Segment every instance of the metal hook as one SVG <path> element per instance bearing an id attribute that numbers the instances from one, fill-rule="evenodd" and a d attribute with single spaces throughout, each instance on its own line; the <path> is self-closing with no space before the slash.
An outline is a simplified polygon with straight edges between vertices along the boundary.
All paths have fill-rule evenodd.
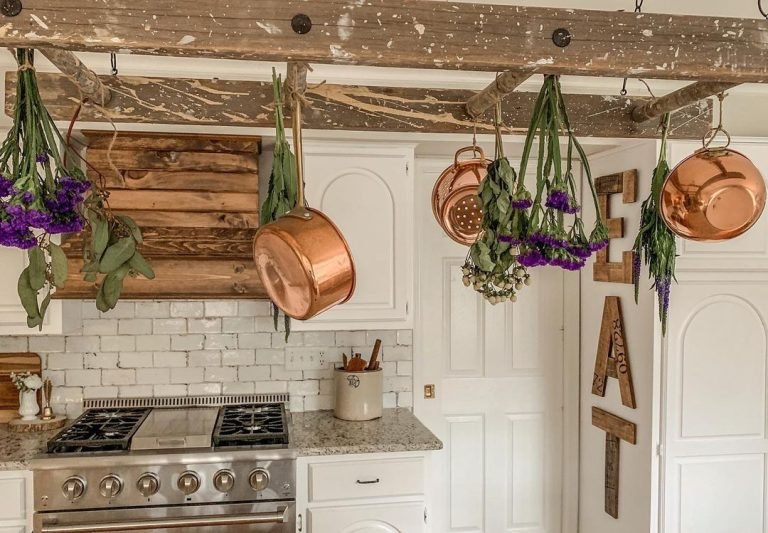
<path id="1" fill-rule="evenodd" d="M 719 103 L 719 118 L 717 126 L 710 128 L 703 138 L 702 143 L 704 148 L 708 150 L 710 146 L 719 133 L 725 135 L 726 139 L 726 144 L 718 149 L 723 150 L 729 147 L 731 143 L 731 135 L 723 128 L 723 102 L 727 95 L 724 92 L 717 95 Z"/>
<path id="2" fill-rule="evenodd" d="M 116 53 L 112 52 L 110 55 L 111 71 L 111 75 L 116 76 L 118 75 L 117 60 L 117 58 Z"/>

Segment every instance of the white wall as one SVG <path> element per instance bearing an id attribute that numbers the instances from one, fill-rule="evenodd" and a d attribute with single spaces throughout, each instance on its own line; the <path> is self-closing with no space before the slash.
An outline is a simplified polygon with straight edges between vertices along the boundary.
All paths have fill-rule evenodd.
<path id="1" fill-rule="evenodd" d="M 649 533 L 651 520 L 653 364 L 653 338 L 656 318 L 652 291 L 643 271 L 639 305 L 635 305 L 632 285 L 592 281 L 591 262 L 581 273 L 581 408 L 579 532 L 584 533 Z M 617 380 L 609 378 L 605 399 L 591 394 L 593 370 L 605 296 L 620 296 L 637 405 L 636 409 L 625 408 L 621 403 Z M 630 250 L 639 227 L 639 214 L 641 202 L 648 193 L 657 155 L 655 141 L 643 141 L 633 146 L 613 151 L 590 159 L 594 177 L 634 168 L 639 170 L 638 203 L 625 205 L 621 204 L 621 194 L 611 197 L 611 215 L 625 217 L 625 238 L 611 241 L 611 260 L 620 260 L 622 250 Z M 620 462 L 619 519 L 615 519 L 604 512 L 604 455 L 605 433 L 591 425 L 591 406 L 596 406 L 637 424 L 638 445 L 621 442 Z M 594 221 L 594 209 L 586 191 L 583 205 L 585 220 Z"/>

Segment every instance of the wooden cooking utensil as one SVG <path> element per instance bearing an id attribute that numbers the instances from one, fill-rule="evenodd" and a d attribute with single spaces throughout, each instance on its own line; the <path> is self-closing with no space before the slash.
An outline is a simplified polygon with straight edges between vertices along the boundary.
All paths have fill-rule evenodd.
<path id="1" fill-rule="evenodd" d="M 361 354 L 355 354 L 355 357 L 349 360 L 349 363 L 346 370 L 349 372 L 363 372 L 366 368 L 367 362 L 359 356 Z"/>
<path id="2" fill-rule="evenodd" d="M 366 369 L 369 370 L 375 370 L 376 366 L 379 352 L 381 347 L 381 343 L 382 343 L 381 339 L 376 339 L 372 352 L 370 360 Z"/>

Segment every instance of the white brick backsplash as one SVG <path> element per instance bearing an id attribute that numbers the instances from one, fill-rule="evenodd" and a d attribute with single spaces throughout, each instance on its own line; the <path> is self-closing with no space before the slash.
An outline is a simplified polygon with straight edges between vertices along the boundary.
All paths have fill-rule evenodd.
<path id="1" fill-rule="evenodd" d="M 227 317 L 223 318 L 222 327 L 222 331 L 225 333 L 251 333 L 255 331 L 255 319 L 248 317 Z"/>
<path id="2" fill-rule="evenodd" d="M 135 338 L 136 341 L 135 346 L 136 351 L 166 351 L 170 350 L 170 345 L 171 343 L 169 335 L 156 334 L 154 335 L 140 335 Z"/>
<path id="3" fill-rule="evenodd" d="M 133 319 L 123 319 L 119 320 L 118 331 L 120 335 L 137 335 L 152 334 L 152 320 L 148 318 L 135 318 Z"/>
<path id="4" fill-rule="evenodd" d="M 353 348 L 367 359 L 377 337 L 383 340 L 381 359 L 385 373 L 384 402 L 387 407 L 412 407 L 413 355 L 412 330 L 293 332 L 288 342 L 284 341 L 283 320 L 279 322 L 280 332 L 274 330 L 268 301 L 121 301 L 114 311 L 102 314 L 97 311 L 93 301 L 81 302 L 84 312 L 83 331 L 65 336 L 0 337 L 0 351 L 31 351 L 42 354 L 44 377 L 50 378 L 55 386 L 53 405 L 55 412 L 75 416 L 82 412 L 82 399 L 139 396 L 174 396 L 229 393 L 234 394 L 291 392 L 291 407 L 297 410 L 332 409 L 334 400 L 334 367 L 341 363 L 341 354 Z"/>
<path id="5" fill-rule="evenodd" d="M 100 318 L 100 313 L 96 307 L 94 300 L 86 300 L 81 302 L 81 315 L 83 319 L 90 318 Z"/>
<path id="6" fill-rule="evenodd" d="M 170 317 L 196 318 L 204 316 L 204 306 L 203 302 L 172 302 L 170 305 Z"/>
<path id="7" fill-rule="evenodd" d="M 205 340 L 205 336 L 198 334 L 190 334 L 188 335 L 173 335 L 171 338 L 171 349 L 174 351 L 202 350 Z"/>
<path id="8" fill-rule="evenodd" d="M 82 330 L 84 335 L 116 335 L 118 332 L 118 319 L 83 319 L 83 328 Z"/>
<path id="9" fill-rule="evenodd" d="M 136 375 L 134 369 L 117 369 L 113 370 L 102 370 L 102 385 L 127 385 L 136 383 Z"/>
<path id="10" fill-rule="evenodd" d="M 221 366 L 221 351 L 191 351 L 188 355 L 188 367 L 198 367 Z"/>
<path id="11" fill-rule="evenodd" d="M 128 335 L 116 335 L 112 336 L 102 336 L 100 345 L 102 351 L 112 352 L 133 351 L 136 349 L 136 342 L 135 337 Z"/>
<path id="12" fill-rule="evenodd" d="M 238 335 L 238 347 L 241 349 L 246 349 L 267 348 L 271 347 L 271 333 L 245 333 Z"/>
<path id="13" fill-rule="evenodd" d="M 217 302 L 213 301 L 205 301 L 205 316 L 210 317 L 233 317 L 238 315 L 237 301 L 221 301 Z"/>
<path id="14" fill-rule="evenodd" d="M 167 319 L 153 319 L 153 332 L 156 334 L 178 334 L 187 332 L 187 320 L 183 318 L 171 318 Z"/>
<path id="15" fill-rule="evenodd" d="M 188 319 L 187 324 L 189 334 L 190 333 L 219 333 L 222 331 L 221 318 L 206 317 L 208 318 L 202 318 Z"/>
<path id="16" fill-rule="evenodd" d="M 150 368 L 154 366 L 153 359 L 153 354 L 150 352 L 120 352 L 118 360 L 118 368 Z"/>
<path id="17" fill-rule="evenodd" d="M 255 350 L 224 350 L 221 354 L 222 358 L 221 360 L 223 366 L 240 366 L 253 365 L 255 362 Z"/>
<path id="18" fill-rule="evenodd" d="M 170 316 L 170 302 L 164 302 L 160 301 L 156 302 L 152 301 L 148 301 L 144 302 L 135 302 L 135 314 L 136 318 L 166 318 Z"/>
<path id="19" fill-rule="evenodd" d="M 65 349 L 65 337 L 51 336 L 37 336 L 29 338 L 29 350 L 35 353 L 46 352 L 44 353 L 59 352 L 63 352 Z"/>

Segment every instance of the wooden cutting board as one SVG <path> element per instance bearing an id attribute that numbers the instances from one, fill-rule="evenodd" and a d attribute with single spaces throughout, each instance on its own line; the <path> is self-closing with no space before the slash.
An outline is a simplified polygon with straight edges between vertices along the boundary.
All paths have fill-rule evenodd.
<path id="1" fill-rule="evenodd" d="M 4 423 L 18 417 L 19 401 L 19 395 L 18 391 L 10 379 L 10 373 L 29 372 L 41 375 L 41 360 L 39 355 L 34 353 L 0 353 L 0 423 Z"/>

